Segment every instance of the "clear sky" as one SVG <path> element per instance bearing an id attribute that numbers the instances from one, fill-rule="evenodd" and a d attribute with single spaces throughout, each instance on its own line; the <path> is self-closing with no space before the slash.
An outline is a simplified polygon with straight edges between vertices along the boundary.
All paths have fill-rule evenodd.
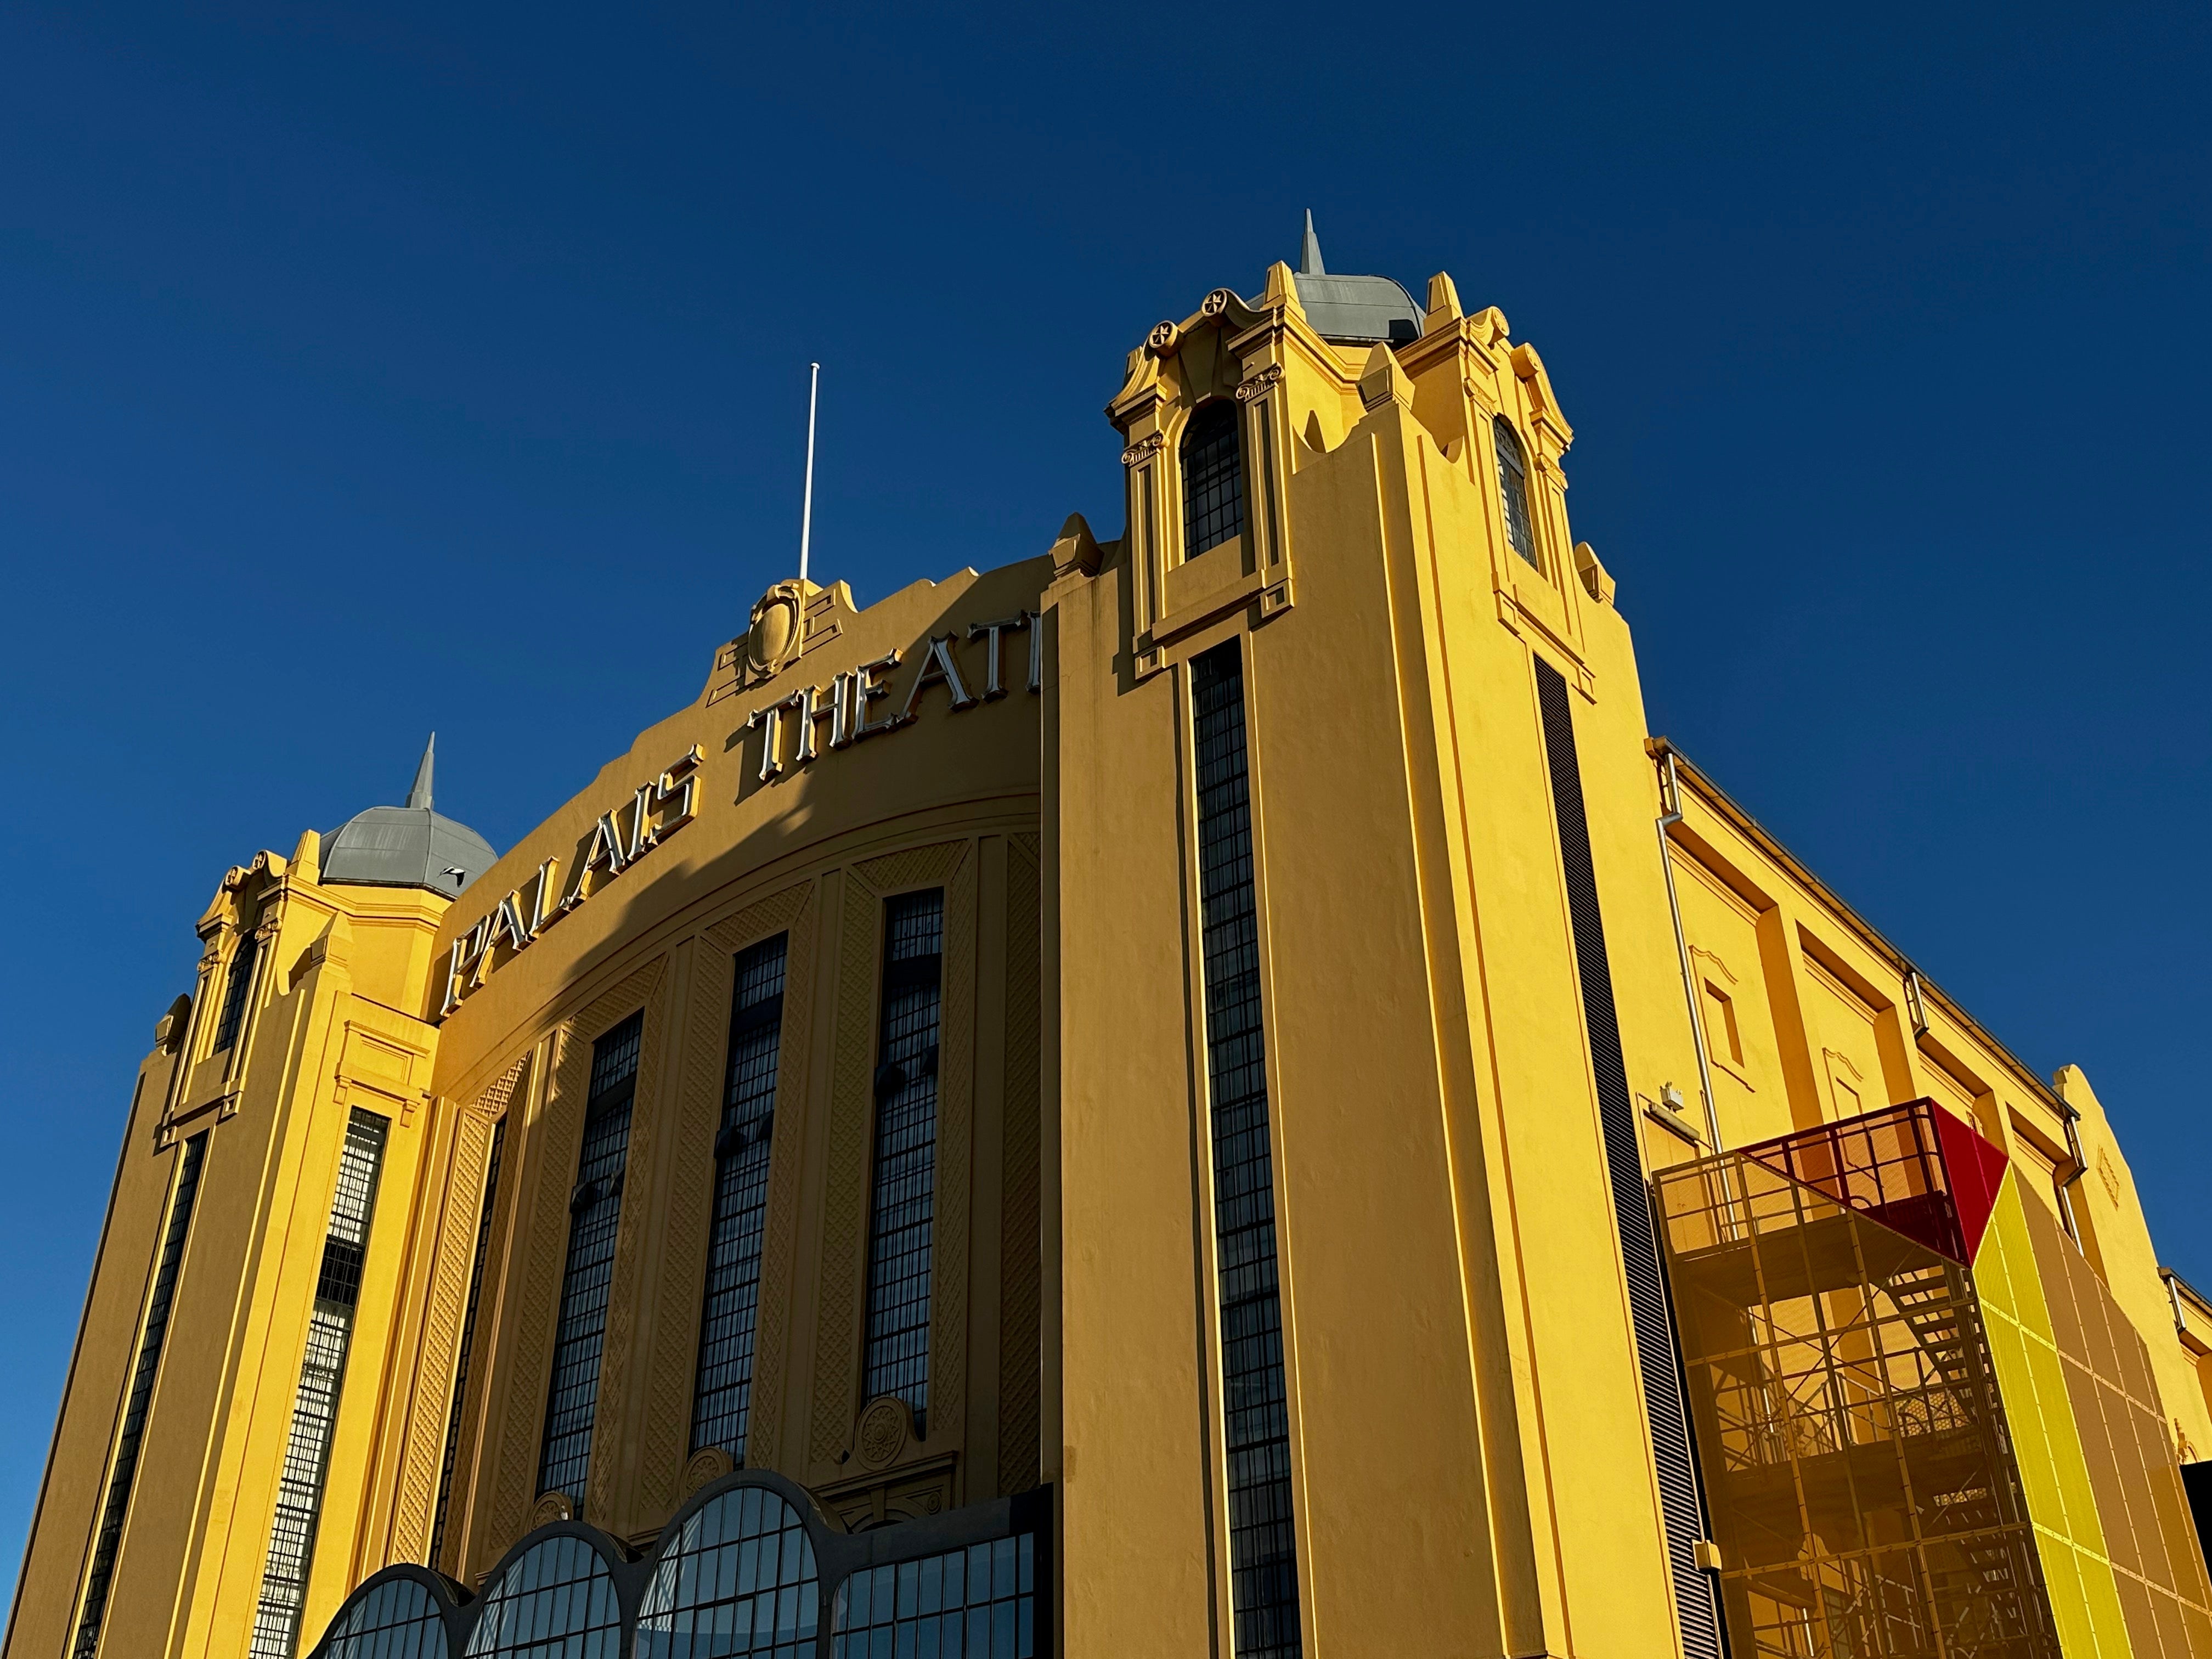
<path id="1" fill-rule="evenodd" d="M 1504 8 L 1018 8 L 893 18 L 882 8 L 16 4 L 0 9 L 0 697 L 9 949 L 0 954 L 0 1085 L 12 1193 L 0 1210 L 0 1583 L 19 1558 L 139 1057 L 197 956 L 192 927 L 226 867 L 404 793 L 426 732 L 439 731 L 438 805 L 505 848 L 700 685 L 761 589 L 794 568 L 807 360 L 824 364 L 814 572 L 848 579 L 864 605 L 913 579 L 1041 553 L 1069 510 L 1121 531 L 1119 441 L 1099 412 L 1145 329 L 1226 283 L 1253 293 L 1312 207 L 1331 268 L 1422 282 L 1438 269 L 1540 345 L 1571 421 L 1573 523 L 1619 578 L 1655 729 L 1666 732 L 2039 1071 L 2083 1064 L 2119 1126 L 2169 1262 L 2212 1283 L 2205 1090 L 2209 659 L 2209 14 L 2203 7 Z"/>

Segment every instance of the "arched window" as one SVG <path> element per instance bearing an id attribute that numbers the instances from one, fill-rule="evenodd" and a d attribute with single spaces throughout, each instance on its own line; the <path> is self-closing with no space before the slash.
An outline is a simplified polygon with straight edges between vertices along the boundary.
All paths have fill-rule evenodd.
<path id="1" fill-rule="evenodd" d="M 314 1652 L 313 1659 L 449 1659 L 450 1648 L 442 1617 L 428 1587 L 416 1578 L 398 1576 L 368 1588 L 339 1613 Z"/>
<path id="2" fill-rule="evenodd" d="M 515 1559 L 486 1590 L 465 1659 L 617 1659 L 622 1646 L 622 1616 L 614 1582 L 599 1552 L 584 1537 L 566 1534 L 548 1537 Z"/>
<path id="3" fill-rule="evenodd" d="M 1499 415 L 1492 419 L 1499 490 L 1508 538 L 1515 550 L 1528 562 L 1540 569 L 1530 514 L 1525 453 L 1516 432 L 1504 416 Z"/>
<path id="4" fill-rule="evenodd" d="M 749 1656 L 790 1659 L 813 1652 L 819 1621 L 820 1586 L 812 1545 L 799 1514 L 772 1489 L 748 1486 L 730 1489 L 700 1506 L 669 1542 L 643 1595 L 636 1627 L 635 1659 L 686 1659 L 711 1653 L 718 1659 L 745 1659 Z"/>
<path id="5" fill-rule="evenodd" d="M 1184 511 L 1184 559 L 1191 559 L 1243 533 L 1243 483 L 1238 410 L 1231 400 L 1217 399 L 1200 404 L 1189 418 L 1181 445 Z"/>

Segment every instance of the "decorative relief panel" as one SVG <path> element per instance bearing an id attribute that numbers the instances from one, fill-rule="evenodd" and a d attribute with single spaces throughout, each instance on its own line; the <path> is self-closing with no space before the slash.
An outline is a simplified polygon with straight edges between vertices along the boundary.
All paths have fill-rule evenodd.
<path id="1" fill-rule="evenodd" d="M 518 1312 L 512 1334 L 513 1354 L 507 1370 L 508 1397 L 495 1486 L 483 1536 L 500 1549 L 526 1529 L 532 1503 L 567 1236 L 570 1180 L 580 1151 L 593 1037 L 641 1006 L 648 1009 L 641 1054 L 640 1094 L 647 1080 L 647 1065 L 658 1037 L 657 1012 L 665 963 L 658 959 L 638 970 L 567 1022 L 556 1032 L 550 1091 L 526 1149 L 535 1177 L 531 1211 L 518 1226 L 514 1260 L 519 1263 Z"/>
<path id="2" fill-rule="evenodd" d="M 1001 1492 L 1023 1492 L 1039 1482 L 1041 1468 L 1041 1038 L 1040 860 L 1035 838 L 1021 835 L 1010 840 L 1007 869 L 1004 1190 L 1001 1246 L 999 1468 Z"/>
<path id="3" fill-rule="evenodd" d="M 933 1232 L 931 1372 L 932 1414 L 943 1423 L 957 1424 L 964 1409 L 968 1186 L 972 1109 L 975 877 L 969 842 L 910 849 L 868 861 L 848 872 L 842 933 L 821 1274 L 808 1451 L 814 1464 L 832 1464 L 848 1449 L 856 1413 L 867 1231 L 876 1005 L 881 969 L 878 959 L 879 902 L 884 895 L 939 883 L 946 887 L 940 1051 L 936 1208 Z"/>
<path id="4" fill-rule="evenodd" d="M 457 1113 L 451 1164 L 424 1310 L 422 1342 L 415 1363 L 414 1390 L 404 1443 L 389 1560 L 422 1561 L 428 1546 L 459 1337 L 482 1206 L 486 1162 L 493 1125 L 504 1112 L 527 1066 L 527 1056 L 519 1060 L 473 1103 Z"/>
<path id="5" fill-rule="evenodd" d="M 804 1098 L 805 1024 L 793 1018 L 793 970 L 803 970 L 800 933 L 812 932 L 814 884 L 802 883 L 760 902 L 706 931 L 693 972 L 684 1062 L 672 1127 L 677 1141 L 666 1212 L 659 1289 L 663 1307 L 651 1369 L 641 1457 L 640 1509 L 647 1518 L 671 1514 L 690 1488 L 684 1486 L 696 1369 L 698 1325 L 714 1176 L 714 1146 L 720 1119 L 727 1057 L 734 953 L 787 927 L 792 933 L 777 1085 L 778 1103 Z M 799 1114 L 783 1114 L 785 1145 L 775 1161 L 788 1164 Z M 757 1317 L 766 1319 L 766 1295 Z"/>

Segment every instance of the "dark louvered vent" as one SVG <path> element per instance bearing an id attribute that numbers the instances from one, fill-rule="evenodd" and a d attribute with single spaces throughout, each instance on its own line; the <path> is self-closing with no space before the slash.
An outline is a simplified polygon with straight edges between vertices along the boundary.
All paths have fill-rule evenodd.
<path id="1" fill-rule="evenodd" d="M 1569 696 L 1565 679 L 1541 660 L 1534 667 L 1581 990 L 1649 1425 L 1660 1487 L 1664 1528 L 1684 1650 L 1688 1659 L 1720 1659 L 1723 1649 L 1710 1581 L 1696 1559 L 1696 1543 L 1704 1534 L 1703 1507 L 1684 1409 L 1672 1322 L 1644 1180 L 1595 884 Z"/>

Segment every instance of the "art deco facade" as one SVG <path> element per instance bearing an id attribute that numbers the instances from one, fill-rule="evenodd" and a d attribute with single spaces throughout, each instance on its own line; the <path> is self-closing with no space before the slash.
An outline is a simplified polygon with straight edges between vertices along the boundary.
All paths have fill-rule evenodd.
<path id="1" fill-rule="evenodd" d="M 1127 482 L 1125 533 L 1103 544 L 1076 517 L 1039 557 L 913 586 L 860 610 L 843 583 L 779 582 L 714 659 L 702 691 L 503 854 L 434 811 L 428 759 L 410 799 L 230 870 L 202 920 L 199 980 L 163 1017 L 140 1075 L 4 1659 L 445 1659 L 445 1655 L 1294 1656 L 2212 1656 L 2212 1602 L 2183 1470 L 2211 1444 L 2208 1309 L 2160 1267 L 2113 1128 L 2080 1071 L 2035 1076 L 1645 724 L 1635 659 L 1608 570 L 1568 532 L 1561 407 L 1538 352 L 1436 276 L 1421 305 L 1385 279 L 1327 276 L 1310 240 L 1304 261 L 1151 331 L 1109 406 Z"/>

